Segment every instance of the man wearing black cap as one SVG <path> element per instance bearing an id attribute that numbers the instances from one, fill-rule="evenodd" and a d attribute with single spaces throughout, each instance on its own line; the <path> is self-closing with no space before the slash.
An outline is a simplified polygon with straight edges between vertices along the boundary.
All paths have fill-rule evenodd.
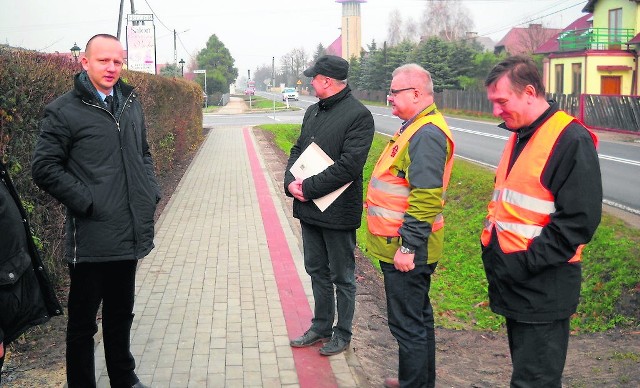
<path id="1" fill-rule="evenodd" d="M 313 78 L 311 82 L 319 101 L 308 108 L 303 119 L 300 137 L 292 148 L 285 173 L 284 186 L 286 195 L 294 198 L 293 215 L 301 221 L 305 269 L 311 278 L 315 307 L 311 326 L 304 334 L 290 341 L 291 347 L 307 347 L 320 342 L 331 340 L 318 351 L 327 356 L 341 353 L 349 347 L 355 304 L 355 250 L 356 229 L 360 226 L 362 211 L 362 172 L 374 134 L 374 122 L 370 111 L 352 95 L 347 80 L 349 66 L 347 61 L 337 56 L 326 55 L 319 58 L 313 66 L 304 71 L 304 75 Z M 318 174 L 305 179 L 296 179 L 290 171 L 291 167 L 311 143 L 316 143 L 335 163 Z M 322 212 L 312 200 L 322 197 L 340 188 L 351 181 L 351 185 L 328 207 Z M 337 304 L 337 324 L 333 326 Z"/>

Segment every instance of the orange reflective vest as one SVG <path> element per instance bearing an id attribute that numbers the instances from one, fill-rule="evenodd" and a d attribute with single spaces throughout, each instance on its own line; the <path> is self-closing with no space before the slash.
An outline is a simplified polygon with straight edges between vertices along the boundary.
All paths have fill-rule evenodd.
<path id="1" fill-rule="evenodd" d="M 448 185 L 453 164 L 453 156 L 454 144 L 452 135 L 441 113 L 431 114 L 426 115 L 417 119 L 406 128 L 395 140 L 390 142 L 382 153 L 373 171 L 368 187 L 366 202 L 368 228 L 371 234 L 380 236 L 393 237 L 400 236 L 398 231 L 404 220 L 404 215 L 409 205 L 408 200 L 410 192 L 410 187 L 407 179 L 399 177 L 393 174 L 390 169 L 399 157 L 403 156 L 412 136 L 423 126 L 431 123 L 435 125 L 446 135 L 450 149 L 450 156 L 445 166 L 443 181 L 443 206 L 445 193 Z M 438 214 L 432 226 L 432 233 L 444 227 L 444 218 L 442 214 Z"/>
<path id="2" fill-rule="evenodd" d="M 488 206 L 488 214 L 485 220 L 485 226 L 481 236 L 482 245 L 488 246 L 495 227 L 500 248 L 505 254 L 527 250 L 534 238 L 540 235 L 541 231 L 550 221 L 550 215 L 556 211 L 554 195 L 541 184 L 543 170 L 547 163 L 553 148 L 564 129 L 575 119 L 564 112 L 558 111 L 545 122 L 532 136 L 513 165 L 507 176 L 507 170 L 517 137 L 515 133 L 511 135 L 506 145 L 496 172 L 495 186 L 491 201 Z M 568 262 L 578 262 L 584 245 L 579 245 L 575 255 Z M 597 147 L 597 137 L 593 132 L 589 131 Z"/>

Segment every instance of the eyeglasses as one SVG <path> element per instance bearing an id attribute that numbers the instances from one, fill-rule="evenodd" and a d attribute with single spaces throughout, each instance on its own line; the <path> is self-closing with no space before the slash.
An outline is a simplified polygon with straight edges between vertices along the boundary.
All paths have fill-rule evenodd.
<path id="1" fill-rule="evenodd" d="M 389 91 L 389 95 L 394 97 L 401 92 L 409 90 L 414 90 L 417 88 L 413 87 L 407 87 L 409 88 L 395 89 L 390 89 Z"/>

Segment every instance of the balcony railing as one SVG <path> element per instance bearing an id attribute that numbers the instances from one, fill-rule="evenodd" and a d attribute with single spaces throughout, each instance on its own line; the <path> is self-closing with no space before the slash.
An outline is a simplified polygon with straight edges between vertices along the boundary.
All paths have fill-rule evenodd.
<path id="1" fill-rule="evenodd" d="M 590 28 L 588 29 L 572 30 L 561 33 L 558 39 L 560 51 L 578 51 L 590 49 L 593 50 L 603 50 L 628 49 L 628 41 L 634 37 L 634 29 L 620 29 L 598 28 Z"/>

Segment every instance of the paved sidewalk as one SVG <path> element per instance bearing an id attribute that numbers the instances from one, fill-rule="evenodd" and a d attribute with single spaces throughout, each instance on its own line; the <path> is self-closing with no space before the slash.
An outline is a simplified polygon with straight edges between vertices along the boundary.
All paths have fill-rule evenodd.
<path id="1" fill-rule="evenodd" d="M 132 331 L 132 350 L 137 362 L 136 372 L 143 383 L 158 387 L 357 387 L 356 373 L 348 366 L 347 358 L 354 358 L 350 350 L 337 356 L 323 357 L 317 353 L 318 347 L 292 350 L 288 340 L 301 334 L 310 326 L 312 302 L 310 281 L 304 270 L 301 249 L 295 230 L 287 218 L 291 211 L 279 197 L 250 129 L 238 127 L 216 127 L 211 130 L 161 216 L 156 226 L 155 250 L 141 262 L 137 275 L 135 315 Z M 96 348 L 96 371 L 99 387 L 109 387 L 101 341 Z M 240 110 L 241 99 L 228 109 Z"/>

